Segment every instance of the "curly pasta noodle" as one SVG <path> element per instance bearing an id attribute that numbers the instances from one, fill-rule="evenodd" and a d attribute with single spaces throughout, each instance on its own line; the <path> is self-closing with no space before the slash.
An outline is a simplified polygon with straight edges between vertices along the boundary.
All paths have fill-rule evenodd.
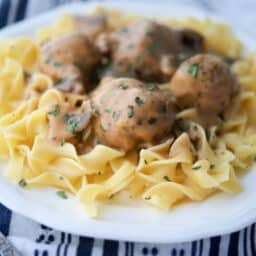
<path id="1" fill-rule="evenodd" d="M 47 142 L 46 135 L 49 128 L 47 113 L 53 104 L 64 102 L 64 93 L 54 89 L 51 78 L 38 72 L 36 68 L 38 57 L 39 42 L 52 37 L 65 34 L 72 31 L 72 22 L 67 14 L 51 27 L 40 29 L 38 33 L 37 42 L 27 38 L 0 40 L 0 97 L 0 154 L 3 160 L 9 162 L 4 174 L 15 183 L 25 182 L 28 188 L 43 186 L 54 187 L 76 195 L 87 212 L 92 217 L 98 216 L 99 202 L 108 203 L 110 198 L 123 191 L 128 191 L 132 198 L 139 198 L 145 202 L 159 208 L 167 210 L 174 205 L 185 200 L 200 201 L 218 191 L 229 193 L 237 193 L 241 191 L 242 187 L 237 177 L 238 173 L 247 169 L 252 165 L 256 152 L 256 118 L 254 112 L 256 108 L 256 56 L 252 55 L 236 61 L 232 67 L 239 79 L 241 90 L 235 101 L 235 106 L 229 114 L 218 134 L 213 128 L 211 136 L 206 136 L 205 130 L 196 121 L 196 115 L 194 109 L 187 109 L 177 114 L 177 118 L 187 119 L 190 123 L 190 130 L 181 134 L 176 139 L 171 138 L 159 145 L 140 150 L 139 154 L 134 158 L 115 149 L 102 145 L 96 145 L 93 150 L 85 154 L 78 154 L 75 147 L 70 143 L 59 145 Z M 242 45 L 226 25 L 207 20 L 198 20 L 190 18 L 181 20 L 164 20 L 163 22 L 179 27 L 183 26 L 192 28 L 202 33 L 206 39 L 207 50 L 222 55 L 233 57 L 240 57 L 242 53 Z M 99 8 L 96 12 L 107 14 L 112 25 L 117 28 L 139 17 L 114 11 L 107 11 Z M 194 146 L 189 136 L 192 130 L 197 134 L 198 142 L 198 147 Z M 32 78 L 27 82 L 25 72 L 32 72 Z M 78 96 L 68 95 L 72 99 Z"/>

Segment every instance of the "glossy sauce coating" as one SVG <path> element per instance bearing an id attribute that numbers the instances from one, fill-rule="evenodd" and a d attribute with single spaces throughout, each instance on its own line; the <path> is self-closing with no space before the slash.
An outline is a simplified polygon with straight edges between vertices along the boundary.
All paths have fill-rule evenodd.
<path id="1" fill-rule="evenodd" d="M 174 119 L 174 112 L 170 100 L 155 84 L 146 84 L 134 79 L 122 78 L 124 79 L 115 79 L 110 81 L 104 85 L 105 89 L 100 94 L 94 98 L 94 106 L 98 114 L 96 118 L 95 117 L 94 127 L 96 135 L 104 144 L 127 151 L 134 149 L 139 143 L 152 142 L 162 139 L 165 136 L 170 132 Z"/>
<path id="2" fill-rule="evenodd" d="M 223 62 L 220 58 L 209 54 L 199 54 L 183 62 L 172 78 L 171 83 L 171 89 L 176 101 L 177 105 L 181 108 L 196 107 L 200 113 L 208 113 L 214 115 L 223 114 L 227 109 L 231 101 L 231 97 L 238 88 L 238 84 L 234 75 L 231 71 L 228 65 Z"/>
<path id="3" fill-rule="evenodd" d="M 56 83 L 65 82 L 66 79 L 70 82 L 65 86 L 59 86 L 60 90 L 77 93 L 82 93 L 91 89 L 91 73 L 93 69 L 100 61 L 101 56 L 98 50 L 93 44 L 85 35 L 78 33 L 72 33 L 67 35 L 60 37 L 52 39 L 47 42 L 42 46 L 39 61 L 39 66 L 42 72 L 43 72 L 50 76 Z"/>

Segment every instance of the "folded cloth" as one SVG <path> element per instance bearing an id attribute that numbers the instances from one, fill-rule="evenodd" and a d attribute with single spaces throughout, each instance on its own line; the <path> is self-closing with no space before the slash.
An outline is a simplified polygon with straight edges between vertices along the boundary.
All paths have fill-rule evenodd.
<path id="1" fill-rule="evenodd" d="M 0 231 L 0 255 L 7 256 L 21 256 L 21 255 L 14 247 L 4 236 Z"/>
<path id="2" fill-rule="evenodd" d="M 136 243 L 96 239 L 88 237 L 81 237 L 58 231 L 30 220 L 18 214 L 13 213 L 2 205 L 0 203 L 0 231 L 4 234 L 0 234 L 0 256 L 70 256 L 168 256 L 217 256 L 256 255 L 255 224 L 240 231 L 227 235 L 203 239 L 187 243 L 171 244 L 166 244 L 162 245 L 156 244 Z M 256 18 L 255 13 L 256 4 L 255 0 L 237 1 L 234 5 L 234 1 L 228 0 L 224 1 L 204 0 L 172 0 L 172 2 L 177 2 L 197 7 L 207 12 L 214 11 L 223 15 L 231 22 L 239 22 L 240 26 L 249 28 L 249 23 L 244 22 L 249 20 L 251 25 Z M 59 4 L 70 2 L 73 0 L 0 0 L 0 28 L 5 26 L 13 22 L 21 20 L 28 16 L 32 16 Z M 244 15 L 242 19 L 233 18 L 242 12 L 240 10 L 249 14 Z M 21 254 L 14 249 L 13 244 Z"/>

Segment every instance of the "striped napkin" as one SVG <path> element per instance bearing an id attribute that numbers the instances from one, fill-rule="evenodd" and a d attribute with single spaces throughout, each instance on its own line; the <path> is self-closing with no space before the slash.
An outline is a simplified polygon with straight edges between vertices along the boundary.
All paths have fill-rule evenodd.
<path id="1" fill-rule="evenodd" d="M 209 238 L 187 243 L 171 244 L 154 244 L 136 243 L 105 240 L 86 237 L 81 237 L 61 232 L 35 222 L 12 212 L 0 204 L 0 245 L 0 256 L 93 256 L 180 256 L 230 256 L 243 255 L 247 256 L 256 255 L 255 224 L 240 231 L 228 235 Z M 212 0 L 171 0 L 180 4 L 195 6 L 206 12 L 214 12 L 225 17 L 229 21 L 235 25 L 238 25 L 248 32 L 256 35 L 256 30 L 251 31 L 249 24 L 255 24 L 256 18 L 255 12 L 256 8 L 256 0 L 224 0 L 220 1 Z M 32 16 L 61 4 L 75 1 L 63 0 L 0 0 L 0 28 L 14 22 L 19 21 L 29 16 Z M 241 20 L 241 13 L 246 13 Z M 147 0 L 149 2 L 154 0 Z"/>

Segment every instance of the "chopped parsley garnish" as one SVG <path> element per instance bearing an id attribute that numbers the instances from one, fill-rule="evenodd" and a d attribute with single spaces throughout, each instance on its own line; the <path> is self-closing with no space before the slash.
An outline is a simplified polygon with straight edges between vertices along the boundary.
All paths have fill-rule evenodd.
<path id="1" fill-rule="evenodd" d="M 177 124 L 179 129 L 184 132 L 188 132 L 190 129 L 190 124 L 186 122 L 178 122 Z"/>
<path id="2" fill-rule="evenodd" d="M 128 118 L 132 118 L 134 115 L 134 106 L 130 105 L 128 107 L 129 109 L 128 114 Z"/>
<path id="3" fill-rule="evenodd" d="M 56 117 L 57 116 L 60 114 L 60 109 L 59 105 L 56 105 L 54 109 L 48 112 L 49 115 L 52 115 Z"/>
<path id="4" fill-rule="evenodd" d="M 139 97 L 137 97 L 135 98 L 135 102 L 136 102 L 138 106 L 140 106 L 144 104 L 144 100 Z"/>
<path id="5" fill-rule="evenodd" d="M 109 197 L 109 199 L 112 199 L 114 196 L 114 194 L 111 194 Z"/>
<path id="6" fill-rule="evenodd" d="M 197 131 L 198 129 L 198 127 L 197 126 L 193 126 L 193 130 Z"/>
<path id="7" fill-rule="evenodd" d="M 111 111 L 111 107 L 110 106 L 106 106 L 105 108 L 105 112 L 106 112 L 110 113 Z"/>
<path id="8" fill-rule="evenodd" d="M 58 67 L 62 65 L 60 62 L 55 62 L 52 64 L 56 67 Z"/>
<path id="9" fill-rule="evenodd" d="M 151 55 L 151 54 L 156 52 L 160 49 L 162 48 L 163 42 L 160 38 L 156 38 L 148 48 L 146 49 L 149 55 Z"/>
<path id="10" fill-rule="evenodd" d="M 144 164 L 148 164 L 148 162 L 145 158 L 144 160 Z"/>
<path id="11" fill-rule="evenodd" d="M 66 122 L 70 119 L 70 115 L 69 114 L 65 114 L 64 117 L 64 121 Z"/>
<path id="12" fill-rule="evenodd" d="M 152 30 L 151 28 L 147 28 L 146 30 L 146 34 L 147 36 L 151 36 L 153 31 Z"/>
<path id="13" fill-rule="evenodd" d="M 128 29 L 125 27 L 120 29 L 116 32 L 119 33 L 120 33 L 120 34 L 128 32 Z"/>
<path id="14" fill-rule="evenodd" d="M 214 163 L 213 165 L 212 163 L 210 166 L 210 169 L 214 169 L 215 167 Z"/>
<path id="15" fill-rule="evenodd" d="M 109 92 L 109 96 L 114 96 L 115 95 L 113 91 L 112 90 Z"/>
<path id="16" fill-rule="evenodd" d="M 142 118 L 138 118 L 137 120 L 137 124 L 140 125 L 142 125 L 143 121 Z"/>
<path id="17" fill-rule="evenodd" d="M 162 113 L 166 113 L 167 111 L 167 106 L 165 105 L 163 105 L 161 109 Z"/>
<path id="18" fill-rule="evenodd" d="M 119 118 L 121 114 L 121 111 L 116 111 L 118 112 L 114 111 L 112 114 L 112 116 L 113 120 L 117 121 Z"/>
<path id="19" fill-rule="evenodd" d="M 157 122 L 157 118 L 151 117 L 148 121 L 149 124 L 151 125 Z"/>
<path id="20" fill-rule="evenodd" d="M 65 140 L 63 139 L 61 139 L 60 144 L 62 147 L 65 143 Z"/>
<path id="21" fill-rule="evenodd" d="M 188 73 L 190 73 L 191 74 L 193 78 L 197 78 L 199 68 L 199 64 L 198 63 L 194 63 L 190 65 L 188 69 Z"/>
<path id="22" fill-rule="evenodd" d="M 77 121 L 69 119 L 68 121 L 67 130 L 71 133 L 73 133 L 77 127 L 80 120 L 75 120 Z"/>
<path id="23" fill-rule="evenodd" d="M 198 166 L 194 166 L 193 165 L 192 170 L 198 170 L 202 167 L 200 165 Z"/>
<path id="24" fill-rule="evenodd" d="M 170 178 L 167 176 L 163 176 L 163 179 L 169 182 L 171 182 Z"/>
<path id="25" fill-rule="evenodd" d="M 169 98 L 172 98 L 172 92 L 170 91 L 164 91 L 165 96 Z"/>
<path id="26" fill-rule="evenodd" d="M 26 187 L 27 185 L 27 183 L 25 179 L 21 179 L 18 184 L 19 184 L 20 187 Z"/>
<path id="27" fill-rule="evenodd" d="M 137 56 L 135 60 L 135 64 L 138 65 L 141 63 L 141 56 Z"/>
<path id="28" fill-rule="evenodd" d="M 64 177 L 63 176 L 59 176 L 60 181 L 61 180 L 64 180 Z"/>
<path id="29" fill-rule="evenodd" d="M 52 59 L 48 57 L 45 61 L 45 64 L 49 64 L 51 60 Z"/>
<path id="30" fill-rule="evenodd" d="M 102 175 L 102 172 L 100 171 L 98 171 L 97 175 L 100 176 Z"/>
<path id="31" fill-rule="evenodd" d="M 150 200 L 151 198 L 151 196 L 146 197 L 143 199 L 147 200 Z"/>
<path id="32" fill-rule="evenodd" d="M 119 87 L 120 89 L 125 90 L 129 88 L 128 85 L 122 84 L 120 84 Z"/>
<path id="33" fill-rule="evenodd" d="M 56 194 L 63 199 L 68 199 L 68 197 L 65 191 L 57 191 Z"/>
<path id="34" fill-rule="evenodd" d="M 147 90 L 152 91 L 156 90 L 157 88 L 158 87 L 154 84 L 150 83 L 148 84 L 146 84 L 146 86 Z"/>
<path id="35" fill-rule="evenodd" d="M 232 57 L 228 56 L 225 56 L 223 59 L 226 64 L 231 65 L 236 61 L 236 59 Z"/>
<path id="36" fill-rule="evenodd" d="M 131 49 L 134 48 L 134 44 L 130 43 L 127 45 L 127 48 Z"/>

